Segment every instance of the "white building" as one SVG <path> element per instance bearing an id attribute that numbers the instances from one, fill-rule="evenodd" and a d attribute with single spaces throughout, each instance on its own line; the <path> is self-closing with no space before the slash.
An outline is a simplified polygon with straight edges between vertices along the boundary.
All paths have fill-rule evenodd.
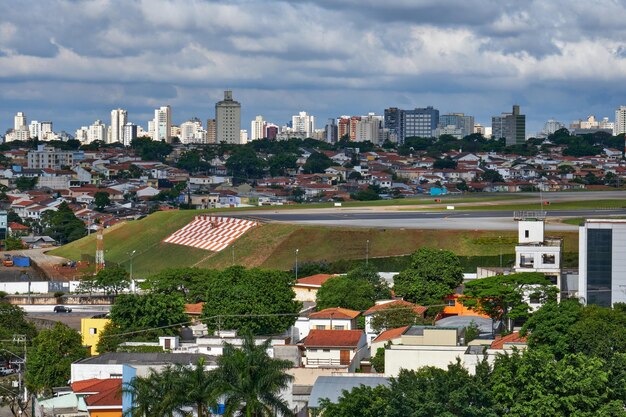
<path id="1" fill-rule="evenodd" d="M 216 104 L 215 109 L 216 117 L 215 121 L 216 135 L 216 141 L 219 143 L 224 142 L 230 144 L 241 144 L 241 104 L 232 98 L 232 91 L 226 90 L 224 93 L 224 99 Z"/>
<path id="2" fill-rule="evenodd" d="M 107 129 L 105 124 L 100 120 L 96 120 L 93 124 L 89 126 L 87 134 L 87 143 L 91 143 L 95 141 L 106 141 L 107 135 Z"/>
<path id="3" fill-rule="evenodd" d="M 54 134 L 52 121 L 43 121 L 41 122 L 40 123 L 39 130 L 39 134 L 38 136 L 39 140 L 53 140 L 57 138 Z"/>
<path id="4" fill-rule="evenodd" d="M 15 115 L 14 120 L 14 130 L 18 130 L 23 129 L 27 127 L 27 121 L 26 116 L 23 112 L 19 112 Z"/>
<path id="5" fill-rule="evenodd" d="M 307 112 L 302 111 L 297 115 L 292 116 L 292 131 L 296 133 L 303 133 L 307 137 L 311 137 L 315 129 L 315 117 L 307 114 Z"/>
<path id="6" fill-rule="evenodd" d="M 182 144 L 199 143 L 201 144 L 206 143 L 206 131 L 202 128 L 202 123 L 199 119 L 195 118 L 180 124 L 180 134 L 179 138 Z"/>
<path id="7" fill-rule="evenodd" d="M 266 123 L 261 115 L 259 115 L 251 122 L 250 139 L 251 140 L 263 139 L 265 136 L 265 127 Z"/>
<path id="8" fill-rule="evenodd" d="M 87 143 L 88 141 L 88 135 L 89 129 L 87 126 L 83 126 L 75 131 L 75 139 L 80 141 L 82 143 Z"/>
<path id="9" fill-rule="evenodd" d="M 170 144 L 171 140 L 171 134 L 172 118 L 171 109 L 169 105 L 155 109 L 153 124 L 153 141 L 164 141 Z"/>
<path id="10" fill-rule="evenodd" d="M 383 116 L 378 116 L 373 113 L 368 113 L 368 116 L 362 116 L 356 123 L 356 132 L 355 141 L 361 142 L 368 141 L 374 143 L 374 144 L 381 143 L 383 122 Z"/>
<path id="11" fill-rule="evenodd" d="M 609 308 L 616 303 L 626 303 L 626 241 L 626 219 L 587 219 L 584 225 L 579 227 L 579 263 L 578 296 L 585 304 L 594 304 Z"/>
<path id="12" fill-rule="evenodd" d="M 562 123 L 553 119 L 549 119 L 544 125 L 544 127 L 542 132 L 546 135 L 550 135 L 561 129 L 565 127 Z"/>
<path id="13" fill-rule="evenodd" d="M 626 106 L 620 106 L 615 112 L 615 120 L 613 130 L 613 135 L 617 135 L 621 134 L 626 133 Z"/>
<path id="14" fill-rule="evenodd" d="M 124 127 L 127 123 L 127 111 L 119 108 L 111 111 L 111 122 L 110 127 L 111 131 L 110 140 L 111 143 L 118 142 L 128 145 L 127 141 L 124 138 Z"/>

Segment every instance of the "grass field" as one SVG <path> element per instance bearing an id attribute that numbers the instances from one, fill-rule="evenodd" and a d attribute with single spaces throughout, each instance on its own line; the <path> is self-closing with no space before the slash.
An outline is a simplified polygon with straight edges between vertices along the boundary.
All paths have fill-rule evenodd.
<path id="1" fill-rule="evenodd" d="M 342 259 L 364 259 L 369 247 L 368 256 L 372 258 L 404 255 L 425 246 L 451 250 L 461 256 L 493 256 L 513 253 L 517 235 L 514 231 L 475 231 L 347 228 L 308 226 L 289 224 L 265 224 L 248 232 L 231 247 L 217 253 L 177 245 L 161 243 L 163 239 L 189 222 L 200 211 L 170 211 L 158 212 L 143 219 L 122 224 L 107 230 L 104 235 L 105 260 L 119 264 L 129 269 L 131 251 L 136 250 L 133 260 L 133 271 L 135 276 L 147 276 L 168 267 L 187 266 L 196 266 L 208 268 L 222 268 L 234 264 L 283 269 L 291 269 L 295 262 L 295 249 L 299 250 L 299 262 L 325 261 L 330 263 Z M 93 259 L 95 251 L 95 234 L 51 251 L 51 254 L 77 260 L 86 258 Z M 565 237 L 565 251 L 577 252 L 577 232 L 561 232 L 557 235 Z"/>

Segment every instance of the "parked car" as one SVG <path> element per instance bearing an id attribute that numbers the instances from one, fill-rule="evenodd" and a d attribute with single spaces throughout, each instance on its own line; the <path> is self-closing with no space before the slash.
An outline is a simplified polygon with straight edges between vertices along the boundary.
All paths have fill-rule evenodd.
<path id="1" fill-rule="evenodd" d="M 12 374 L 16 372 L 16 370 L 11 368 L 4 367 L 0 367 L 0 376 L 4 376 Z"/>
<path id="2" fill-rule="evenodd" d="M 54 307 L 54 312 L 57 313 L 71 313 L 72 311 L 72 309 L 68 307 L 59 305 Z"/>

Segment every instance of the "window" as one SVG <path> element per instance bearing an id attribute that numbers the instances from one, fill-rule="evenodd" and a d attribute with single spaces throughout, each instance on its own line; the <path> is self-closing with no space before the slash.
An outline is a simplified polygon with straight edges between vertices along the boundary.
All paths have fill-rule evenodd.
<path id="1" fill-rule="evenodd" d="M 345 326 L 341 325 L 342 326 L 334 326 L 334 330 L 345 330 Z"/>
<path id="2" fill-rule="evenodd" d="M 524 268 L 533 268 L 534 266 L 534 258 L 532 254 L 521 254 L 520 257 L 520 266 Z"/>
<path id="3" fill-rule="evenodd" d="M 549 264 L 554 265 L 556 259 L 554 254 L 542 254 L 542 260 L 543 264 Z"/>
<path id="4" fill-rule="evenodd" d="M 326 326 L 324 325 L 316 325 L 315 328 L 317 330 L 325 330 L 326 328 Z"/>
<path id="5" fill-rule="evenodd" d="M 529 238 L 529 230 L 525 230 L 525 238 Z"/>
<path id="6" fill-rule="evenodd" d="M 450 300 L 446 300 L 445 303 L 446 306 L 454 307 L 456 305 L 456 301 L 453 299 L 448 299 Z"/>
<path id="7" fill-rule="evenodd" d="M 97 328 L 90 328 L 89 330 L 89 334 L 94 335 L 98 334 L 97 333 Z"/>
<path id="8" fill-rule="evenodd" d="M 330 352 L 330 349 L 323 349 L 323 352 Z"/>

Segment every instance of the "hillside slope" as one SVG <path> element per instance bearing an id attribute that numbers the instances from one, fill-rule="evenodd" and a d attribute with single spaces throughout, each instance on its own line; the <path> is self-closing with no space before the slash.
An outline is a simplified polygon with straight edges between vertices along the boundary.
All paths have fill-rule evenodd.
<path id="1" fill-rule="evenodd" d="M 427 246 L 451 250 L 462 256 L 481 256 L 513 253 L 518 233 L 511 231 L 475 231 L 349 228 L 313 226 L 279 223 L 264 224 L 249 231 L 232 246 L 218 253 L 182 246 L 162 243 L 163 239 L 189 222 L 203 211 L 168 211 L 155 213 L 141 220 L 128 222 L 106 230 L 104 236 L 105 260 L 129 268 L 131 251 L 137 251 L 133 257 L 133 271 L 135 276 L 146 276 L 168 267 L 195 266 L 210 268 L 222 268 L 235 264 L 283 269 L 291 269 L 295 262 L 295 249 L 299 250 L 299 262 L 318 261 L 334 261 L 342 259 L 364 259 L 368 245 L 370 258 L 409 254 L 420 247 Z M 93 259 L 95 252 L 95 234 L 53 250 L 49 253 L 74 260 Z M 577 252 L 577 232 L 562 232 L 558 234 L 565 238 L 565 252 Z"/>

